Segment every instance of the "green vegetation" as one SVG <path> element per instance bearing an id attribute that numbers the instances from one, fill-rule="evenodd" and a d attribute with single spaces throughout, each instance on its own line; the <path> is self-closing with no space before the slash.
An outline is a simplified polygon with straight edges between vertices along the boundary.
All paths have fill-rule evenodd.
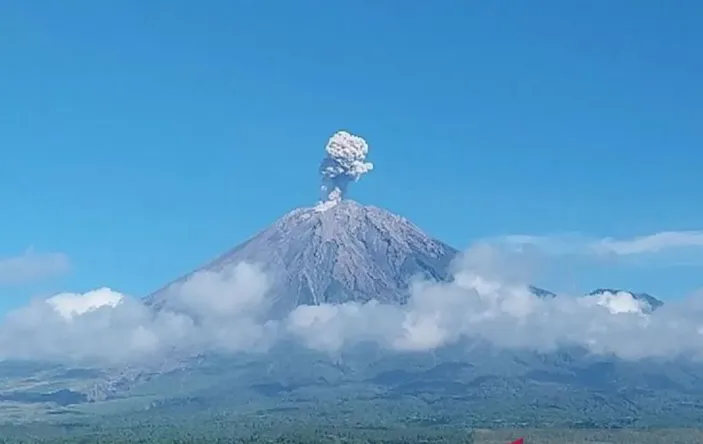
<path id="1" fill-rule="evenodd" d="M 398 424 L 388 427 L 338 425 L 290 424 L 262 421 L 238 421 L 220 417 L 202 422 L 190 422 L 181 424 L 158 422 L 111 423 L 50 425 L 46 423 L 17 426 L 0 426 L 0 443 L 12 444 L 25 443 L 80 443 L 91 444 L 144 443 L 243 443 L 300 444 L 318 443 L 343 444 L 384 444 L 417 443 L 429 444 L 452 443 L 479 444 L 505 444 L 523 435 L 527 443 L 552 444 L 616 444 L 621 443 L 656 444 L 698 444 L 703 441 L 703 431 L 694 429 L 500 429 L 493 430 L 481 429 L 474 430 L 458 427 L 421 427 Z"/>
<path id="2" fill-rule="evenodd" d="M 474 421 L 468 411 L 458 411 L 451 415 L 445 415 L 413 412 L 401 404 L 393 408 L 392 403 L 355 405 L 344 403 L 310 406 L 304 409 L 281 406 L 275 409 L 253 409 L 248 412 L 223 406 L 201 406 L 195 400 L 189 403 L 165 405 L 136 412 L 132 410 L 103 416 L 66 414 L 31 422 L 22 422 L 0 426 L 0 444 L 33 443 L 80 443 L 91 444 L 144 443 L 242 443 L 298 444 L 311 443 L 349 444 L 452 443 L 481 444 L 506 444 L 521 436 L 525 436 L 527 444 L 631 444 L 690 444 L 703 442 L 703 430 L 691 428 L 659 428 L 591 426 L 582 425 L 545 427 L 532 424 L 522 427 L 496 425 L 487 427 Z"/>

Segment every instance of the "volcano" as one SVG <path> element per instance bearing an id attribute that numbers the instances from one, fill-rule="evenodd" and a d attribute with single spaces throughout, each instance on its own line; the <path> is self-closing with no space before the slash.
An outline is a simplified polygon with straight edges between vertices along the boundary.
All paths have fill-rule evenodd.
<path id="1" fill-rule="evenodd" d="M 351 200 L 343 200 L 337 203 L 293 210 L 250 239 L 207 264 L 171 283 L 147 297 L 146 302 L 156 307 L 169 309 L 169 293 L 171 288 L 187 280 L 195 273 L 202 271 L 221 272 L 242 262 L 260 264 L 272 281 L 271 293 L 273 314 L 284 314 L 299 305 L 315 305 L 323 303 L 366 302 L 374 299 L 382 302 L 402 304 L 408 299 L 410 282 L 417 277 L 435 280 L 446 280 L 449 276 L 449 264 L 458 255 L 458 250 L 428 235 L 405 218 L 375 206 L 365 206 Z"/>
<path id="2" fill-rule="evenodd" d="M 313 207 L 295 209 L 247 241 L 194 271 L 168 284 L 144 299 L 147 304 L 157 309 L 180 311 L 170 296 L 173 290 L 199 272 L 226 273 L 241 263 L 258 264 L 271 281 L 269 296 L 271 303 L 270 317 L 281 317 L 301 305 L 316 305 L 324 303 L 367 302 L 373 300 L 383 303 L 403 304 L 408 300 L 410 285 L 414 278 L 443 281 L 451 278 L 450 265 L 458 254 L 458 250 L 429 235 L 405 218 L 378 207 L 362 205 L 344 197 L 348 186 L 373 169 L 374 165 L 366 160 L 369 146 L 364 139 L 344 131 L 337 131 L 328 141 L 319 170 L 321 177 L 321 201 Z M 553 298 L 556 294 L 531 285 L 530 292 L 541 298 Z M 652 297 L 644 302 L 652 306 L 662 305 Z"/>

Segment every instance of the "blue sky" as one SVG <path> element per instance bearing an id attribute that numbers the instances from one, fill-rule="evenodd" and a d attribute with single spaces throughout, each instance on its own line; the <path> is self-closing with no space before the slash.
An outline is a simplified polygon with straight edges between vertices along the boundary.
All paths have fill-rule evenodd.
<path id="1" fill-rule="evenodd" d="M 580 247 L 604 238 L 627 239 L 661 232 L 703 230 L 703 206 L 698 204 L 703 188 L 703 88 L 702 84 L 703 4 L 696 1 L 393 2 L 389 1 L 283 2 L 85 1 L 35 2 L 12 0 L 0 4 L 0 204 L 4 215 L 0 232 L 0 308 L 13 307 L 32 295 L 68 290 L 82 292 L 104 285 L 135 296 L 143 295 L 242 241 L 293 207 L 314 204 L 318 194 L 317 168 L 328 136 L 343 127 L 368 139 L 375 170 L 351 188 L 352 198 L 401 213 L 435 236 L 463 249 L 477 239 L 515 234 L 539 236 L 540 243 L 578 239 Z M 604 286 L 624 286 L 665 296 L 678 296 L 700 287 L 701 245 L 684 243 L 685 264 L 667 249 L 628 260 L 549 260 L 557 265 L 543 283 L 570 290 Z"/>

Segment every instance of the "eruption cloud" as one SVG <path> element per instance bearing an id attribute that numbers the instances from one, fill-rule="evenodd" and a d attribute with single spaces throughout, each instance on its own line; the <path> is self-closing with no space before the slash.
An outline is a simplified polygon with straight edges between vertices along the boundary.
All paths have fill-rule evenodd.
<path id="1" fill-rule="evenodd" d="M 329 140 L 326 147 L 326 157 L 322 160 L 319 170 L 322 177 L 321 191 L 322 197 L 320 208 L 325 208 L 335 205 L 343 199 L 349 183 L 358 181 L 361 176 L 373 169 L 373 164 L 365 161 L 368 153 L 368 144 L 364 139 L 345 131 L 337 131 Z"/>

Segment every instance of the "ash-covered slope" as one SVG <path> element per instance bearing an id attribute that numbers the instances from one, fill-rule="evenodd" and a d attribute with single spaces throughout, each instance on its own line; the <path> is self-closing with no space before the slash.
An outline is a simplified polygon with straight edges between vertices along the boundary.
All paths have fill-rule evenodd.
<path id="1" fill-rule="evenodd" d="M 448 277 L 448 264 L 457 255 L 457 250 L 427 235 L 405 218 L 377 207 L 365 206 L 350 200 L 343 200 L 333 204 L 294 210 L 249 240 L 196 271 L 204 270 L 218 272 L 242 262 L 259 263 L 272 279 L 271 295 L 274 313 L 284 313 L 302 304 L 339 303 L 350 301 L 364 302 L 374 299 L 384 302 L 402 303 L 407 299 L 409 283 L 417 274 L 432 279 L 443 280 Z M 148 297 L 147 301 L 160 308 L 169 306 L 169 288 L 188 279 L 188 275 L 170 284 Z"/>

